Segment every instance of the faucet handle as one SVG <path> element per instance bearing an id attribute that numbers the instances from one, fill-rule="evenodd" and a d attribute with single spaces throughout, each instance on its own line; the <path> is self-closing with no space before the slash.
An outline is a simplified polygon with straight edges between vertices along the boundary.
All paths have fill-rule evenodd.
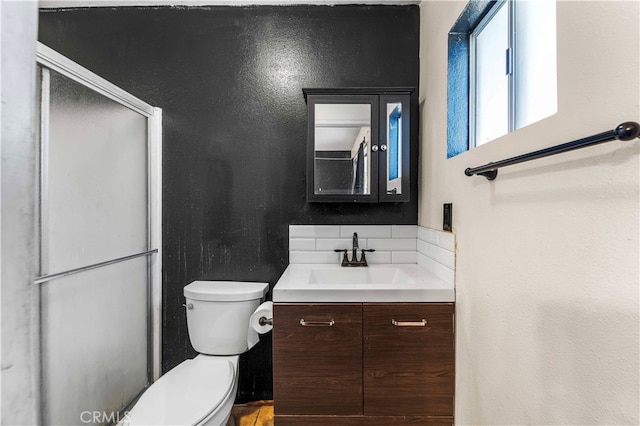
<path id="1" fill-rule="evenodd" d="M 360 262 L 362 265 L 363 266 L 368 266 L 368 265 L 365 254 L 367 252 L 373 252 L 376 250 L 374 249 L 363 249 L 361 250 L 362 254 L 360 261 Z"/>
<path id="2" fill-rule="evenodd" d="M 348 249 L 334 249 L 335 252 L 343 252 L 343 256 L 341 266 L 348 266 L 349 262 L 347 252 L 348 254 Z"/>

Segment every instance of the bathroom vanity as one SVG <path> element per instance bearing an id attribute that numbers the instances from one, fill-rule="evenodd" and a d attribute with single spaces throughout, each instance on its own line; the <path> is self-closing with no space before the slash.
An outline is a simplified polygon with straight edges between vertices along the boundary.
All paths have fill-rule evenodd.
<path id="1" fill-rule="evenodd" d="M 379 265 L 369 268 L 342 268 L 331 265 L 291 265 L 274 288 L 273 358 L 275 419 L 277 426 L 300 425 L 362 425 L 453 424 L 455 366 L 453 289 L 417 265 Z"/>

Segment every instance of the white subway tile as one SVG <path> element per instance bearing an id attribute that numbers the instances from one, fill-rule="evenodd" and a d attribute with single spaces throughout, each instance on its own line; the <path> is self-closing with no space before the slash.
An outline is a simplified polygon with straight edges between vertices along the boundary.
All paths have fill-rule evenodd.
<path id="1" fill-rule="evenodd" d="M 417 263 L 417 251 L 392 251 L 392 263 L 397 264 L 413 264 Z"/>
<path id="2" fill-rule="evenodd" d="M 383 239 L 376 239 L 372 238 L 368 240 L 368 248 L 378 250 L 416 250 L 416 239 L 407 238 Z"/>
<path id="3" fill-rule="evenodd" d="M 420 253 L 417 253 L 417 263 L 421 266 L 435 275 L 444 281 L 448 284 L 454 284 L 455 278 L 455 271 L 439 263 Z"/>
<path id="4" fill-rule="evenodd" d="M 305 251 L 311 251 L 316 250 L 316 239 L 312 238 L 289 238 L 289 250 Z"/>
<path id="5" fill-rule="evenodd" d="M 424 240 L 418 239 L 417 242 L 417 251 L 422 254 L 427 255 L 427 254 L 429 250 L 429 246 L 432 245 Z"/>
<path id="6" fill-rule="evenodd" d="M 418 226 L 416 225 L 391 225 L 392 238 L 417 238 Z"/>
<path id="7" fill-rule="evenodd" d="M 357 233 L 359 238 L 391 238 L 391 225 L 342 225 L 340 231 L 340 236 L 343 238 L 348 238 L 352 237 L 354 232 Z"/>
<path id="8" fill-rule="evenodd" d="M 392 263 L 391 260 L 391 251 L 377 251 L 375 252 L 366 253 L 366 257 L 368 264 L 388 264 Z"/>
<path id="9" fill-rule="evenodd" d="M 338 264 L 340 260 L 339 253 L 331 251 L 290 251 L 289 256 L 289 262 L 292 264 Z"/>
<path id="10" fill-rule="evenodd" d="M 326 250 L 345 249 L 352 250 L 352 239 L 316 239 L 316 250 Z M 363 241 L 359 241 L 359 248 L 365 248 Z"/>
<path id="11" fill-rule="evenodd" d="M 418 240 L 426 241 L 432 244 L 437 245 L 443 248 L 451 251 L 455 251 L 455 234 L 448 232 L 423 227 L 419 227 L 417 234 Z"/>
<path id="12" fill-rule="evenodd" d="M 340 237 L 340 225 L 289 225 L 289 238 L 336 238 Z"/>
<path id="13" fill-rule="evenodd" d="M 445 232 L 444 231 L 439 233 L 438 238 L 438 245 L 443 248 L 451 251 L 455 251 L 455 236 L 453 233 Z"/>
<path id="14" fill-rule="evenodd" d="M 430 243 L 418 240 L 418 252 L 443 265 L 451 269 L 455 269 L 455 256 L 454 252 L 447 250 L 443 248 Z"/>
<path id="15" fill-rule="evenodd" d="M 418 239 L 421 240 L 429 242 L 433 244 L 437 244 L 438 240 L 438 238 L 435 230 L 428 228 L 423 227 L 419 227 L 417 235 L 418 235 Z"/>

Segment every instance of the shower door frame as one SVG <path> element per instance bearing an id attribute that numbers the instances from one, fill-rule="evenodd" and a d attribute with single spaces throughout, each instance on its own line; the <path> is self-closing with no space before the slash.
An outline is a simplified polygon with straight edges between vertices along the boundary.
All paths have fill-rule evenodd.
<path id="1" fill-rule="evenodd" d="M 39 160 L 36 197 L 46 207 L 46 197 L 47 183 L 40 167 L 47 164 L 49 116 L 49 69 L 100 94 L 145 117 L 147 122 L 147 250 L 142 252 L 70 270 L 48 275 L 39 275 L 34 281 L 35 286 L 62 277 L 139 257 L 147 257 L 147 377 L 150 384 L 160 377 L 161 349 L 161 321 L 162 225 L 162 110 L 148 104 L 43 44 L 37 42 L 37 64 L 42 67 L 41 84 L 40 91 L 41 95 L 39 135 L 40 156 Z M 39 222 L 37 239 L 39 248 L 44 243 L 41 231 L 47 227 L 47 218 L 42 215 L 43 207 L 38 203 L 37 217 Z M 40 331 L 40 338 L 38 344 L 40 357 L 42 361 L 42 337 Z M 42 272 L 42 256 L 38 255 L 38 270 Z"/>

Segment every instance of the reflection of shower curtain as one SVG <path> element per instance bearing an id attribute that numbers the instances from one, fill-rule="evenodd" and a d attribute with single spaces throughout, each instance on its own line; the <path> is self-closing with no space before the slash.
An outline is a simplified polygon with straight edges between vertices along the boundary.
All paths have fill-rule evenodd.
<path id="1" fill-rule="evenodd" d="M 353 158 L 353 194 L 362 194 L 364 187 L 364 142 L 361 142 L 357 154 Z"/>

